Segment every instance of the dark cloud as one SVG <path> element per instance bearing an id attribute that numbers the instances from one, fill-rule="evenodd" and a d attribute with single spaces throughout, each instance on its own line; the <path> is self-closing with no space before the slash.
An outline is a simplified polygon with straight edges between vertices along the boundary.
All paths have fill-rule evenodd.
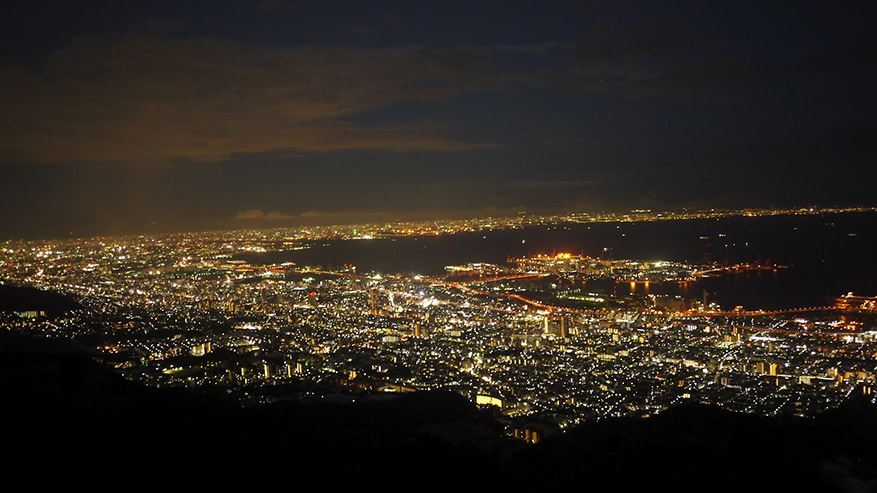
<path id="1" fill-rule="evenodd" d="M 295 218 L 295 216 L 284 212 L 274 211 L 265 212 L 258 209 L 249 209 L 251 210 L 242 211 L 235 215 L 235 219 L 250 220 L 286 220 Z"/>
<path id="2" fill-rule="evenodd" d="M 601 180 L 582 180 L 571 179 L 567 180 L 560 180 L 542 181 L 534 180 L 510 183 L 505 186 L 515 189 L 551 189 L 574 188 L 589 187 L 594 185 L 601 184 Z"/>
<path id="3" fill-rule="evenodd" d="M 839 8 L 821 2 L 779 2 L 761 3 L 739 2 L 734 5 L 683 1 L 664 4 L 635 2 L 595 2 L 580 13 L 590 21 L 569 58 L 569 66 L 558 77 L 558 82 L 586 92 L 635 99 L 689 104 L 739 102 L 771 97 L 783 82 L 798 87 L 818 84 L 814 80 L 820 76 L 830 76 L 853 70 L 861 77 L 873 77 L 877 45 L 877 35 L 863 19 L 875 15 L 874 7 L 866 2 L 851 2 Z"/>
<path id="4" fill-rule="evenodd" d="M 289 0 L 263 0 L 258 3 L 258 9 L 267 12 L 294 12 L 299 7 L 297 3 Z"/>
<path id="5" fill-rule="evenodd" d="M 447 98 L 483 87 L 482 61 L 464 51 L 417 48 L 366 49 L 315 46 L 265 50 L 244 44 L 205 39 L 183 40 L 137 38 L 81 40 L 47 60 L 41 74 L 11 66 L 0 67 L 0 78 L 3 82 L 0 148 L 9 159 L 43 162 L 129 162 L 180 159 L 199 161 L 222 160 L 233 154 L 255 153 L 279 149 L 314 151 L 357 148 L 364 149 L 454 151 L 481 148 L 486 143 L 467 143 L 442 135 L 434 125 L 421 124 L 357 127 L 343 121 L 348 116 L 400 102 Z"/>
<path id="6" fill-rule="evenodd" d="M 529 87 L 567 87 L 589 94 L 690 104 L 747 102 L 770 97 L 775 90 L 763 87 L 767 81 L 859 67 L 876 56 L 872 41 L 851 39 L 817 53 L 810 52 L 785 59 L 744 57 L 718 44 L 705 29 L 676 29 L 678 22 L 665 25 L 645 19 L 591 26 L 578 45 L 549 42 L 531 45 L 479 46 L 410 46 L 379 48 L 320 46 L 265 47 L 219 39 L 168 37 L 170 31 L 184 28 L 182 23 L 155 18 L 142 24 L 133 36 L 81 38 L 47 58 L 38 72 L 9 64 L 1 66 L 0 154 L 7 159 L 36 162 L 155 162 L 167 160 L 220 161 L 234 156 L 286 149 L 302 152 L 348 149 L 374 149 L 394 151 L 459 151 L 491 147 L 494 143 L 461 138 L 432 123 L 418 122 L 354 125 L 351 120 L 362 114 L 405 103 L 447 101 L 466 93 L 513 91 Z M 263 8 L 278 8 L 282 2 L 267 2 Z M 149 26 L 150 36 L 141 36 L 144 26 Z"/>

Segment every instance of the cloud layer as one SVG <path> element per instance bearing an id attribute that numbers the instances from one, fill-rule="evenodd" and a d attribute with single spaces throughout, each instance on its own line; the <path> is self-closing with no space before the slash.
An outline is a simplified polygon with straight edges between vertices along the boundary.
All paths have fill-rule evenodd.
<path id="1" fill-rule="evenodd" d="M 7 160 L 34 162 L 131 162 L 181 159 L 200 161 L 222 160 L 232 155 L 290 148 L 305 151 L 352 149 L 455 151 L 485 147 L 485 143 L 466 143 L 443 135 L 441 129 L 430 123 L 363 127 L 350 124 L 345 118 L 399 102 L 425 101 L 446 98 L 484 87 L 486 64 L 472 53 L 409 47 L 377 49 L 309 46 L 265 49 L 242 43 L 203 39 L 166 39 L 147 37 L 131 37 L 122 39 L 82 39 L 49 57 L 40 73 L 13 66 L 0 67 L 0 107 L 5 108 L 0 120 L 0 155 Z"/>
<path id="2" fill-rule="evenodd" d="M 251 220 L 286 220 L 296 218 L 293 215 L 278 211 L 271 211 L 267 212 L 257 209 L 251 209 L 237 213 L 234 219 Z"/>

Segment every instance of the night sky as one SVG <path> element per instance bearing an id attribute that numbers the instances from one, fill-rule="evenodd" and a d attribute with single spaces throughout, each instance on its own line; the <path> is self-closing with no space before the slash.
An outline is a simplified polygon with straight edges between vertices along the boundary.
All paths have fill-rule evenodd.
<path id="1" fill-rule="evenodd" d="M 53 2 L 3 1 L 0 21 L 0 238 L 73 236 L 309 224 L 560 211 L 596 211 L 651 208 L 829 205 L 877 205 L 877 83 L 877 2 L 734 1 L 600 2 L 505 2 L 159 1 Z"/>

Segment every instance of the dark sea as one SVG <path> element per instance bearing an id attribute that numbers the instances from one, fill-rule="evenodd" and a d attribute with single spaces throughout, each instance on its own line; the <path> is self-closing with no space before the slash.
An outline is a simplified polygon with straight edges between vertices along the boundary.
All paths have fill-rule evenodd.
<path id="1" fill-rule="evenodd" d="M 354 264 L 359 272 L 442 274 L 445 266 L 477 262 L 505 264 L 508 257 L 565 252 L 616 259 L 687 261 L 692 263 L 719 262 L 767 262 L 782 265 L 788 268 L 703 279 L 685 286 L 674 283 L 650 284 L 650 292 L 676 294 L 699 299 L 705 289 L 710 299 L 725 308 L 776 309 L 829 305 L 836 297 L 851 291 L 858 295 L 875 296 L 877 290 L 877 213 L 845 213 L 841 214 L 795 215 L 623 223 L 577 224 L 509 230 L 496 230 L 431 237 L 409 237 L 392 239 L 335 241 L 304 250 L 241 255 L 237 257 L 255 263 L 276 263 L 290 261 L 303 265 L 336 266 Z M 629 283 L 608 286 L 589 282 L 595 291 L 613 290 L 622 295 L 631 289 Z M 634 287 L 641 293 L 645 286 Z"/>

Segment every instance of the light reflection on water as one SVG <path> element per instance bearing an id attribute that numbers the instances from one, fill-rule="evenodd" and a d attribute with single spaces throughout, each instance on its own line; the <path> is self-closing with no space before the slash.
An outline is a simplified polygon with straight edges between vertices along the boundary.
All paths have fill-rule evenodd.
<path id="1" fill-rule="evenodd" d="M 555 229 L 537 228 L 457 234 L 434 237 L 411 237 L 367 241 L 339 241 L 305 250 L 242 255 L 238 257 L 254 263 L 277 263 L 289 261 L 310 265 L 337 266 L 349 263 L 357 266 L 358 272 L 411 273 L 434 275 L 445 273 L 444 266 L 478 262 L 505 264 L 507 258 L 541 253 L 568 252 L 619 259 L 662 260 L 696 263 L 715 261 L 732 263 L 745 262 L 765 262 L 786 265 L 786 269 L 731 274 L 684 283 L 656 283 L 632 285 L 607 281 L 588 281 L 587 288 L 602 293 L 644 293 L 677 295 L 701 300 L 705 289 L 709 301 L 718 303 L 727 310 L 741 305 L 747 309 L 778 309 L 828 305 L 836 297 L 851 291 L 864 295 L 877 295 L 877 263 L 872 260 L 877 249 L 877 213 L 826 216 L 786 216 L 635 223 L 584 224 Z"/>

